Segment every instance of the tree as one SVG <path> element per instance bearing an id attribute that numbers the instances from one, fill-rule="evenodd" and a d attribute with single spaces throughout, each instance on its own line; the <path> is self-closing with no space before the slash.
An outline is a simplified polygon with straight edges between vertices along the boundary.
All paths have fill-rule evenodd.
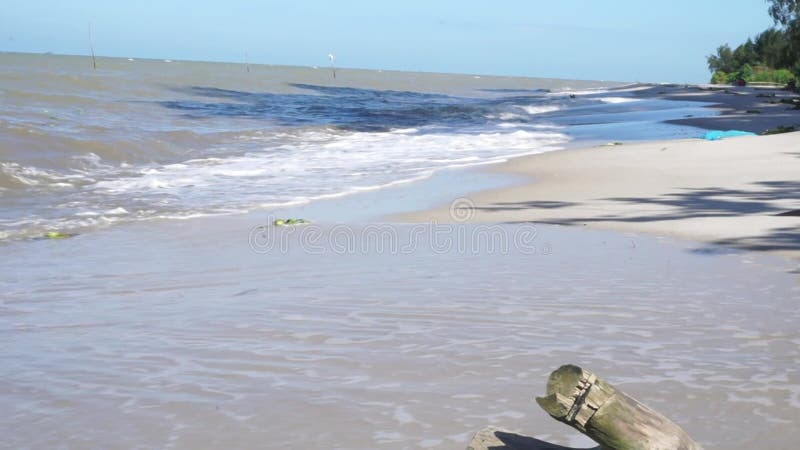
<path id="1" fill-rule="evenodd" d="M 737 47 L 733 52 L 733 58 L 737 67 L 741 67 L 745 65 L 757 65 L 760 61 L 755 49 L 755 45 L 749 37 L 746 42 Z"/>
<path id="2" fill-rule="evenodd" d="M 719 71 L 728 72 L 732 72 L 739 68 L 734 59 L 733 52 L 727 43 L 719 46 L 715 55 L 709 55 L 707 58 L 707 63 L 710 71 L 714 72 Z"/>
<path id="3" fill-rule="evenodd" d="M 749 38 L 744 44 L 740 45 L 733 51 L 727 43 L 719 47 L 716 54 L 707 56 L 707 62 L 709 69 L 713 72 L 720 71 L 729 73 L 734 72 L 746 65 L 754 66 L 762 63 L 756 44 Z"/>
<path id="4" fill-rule="evenodd" d="M 716 53 L 707 57 L 708 68 L 713 72 L 712 82 L 717 83 L 740 80 L 774 82 L 783 84 L 795 78 L 800 79 L 800 0 L 766 0 L 769 6 L 768 11 L 777 26 L 770 28 L 732 49 L 727 43 L 718 47 Z"/>
<path id="5" fill-rule="evenodd" d="M 797 23 L 798 16 L 800 16 L 800 1 L 796 0 L 766 0 L 770 4 L 769 9 L 769 13 L 776 23 L 779 23 L 784 26 L 788 26 L 793 23 Z"/>
<path id="6" fill-rule="evenodd" d="M 754 43 L 754 50 L 760 59 L 759 63 L 773 68 L 788 67 L 793 65 L 788 53 L 788 44 L 785 33 L 781 30 L 770 28 L 756 36 Z"/>
<path id="7" fill-rule="evenodd" d="M 781 25 L 786 32 L 788 65 L 796 74 L 800 76 L 800 0 L 766 0 L 770 4 L 769 9 L 770 15 L 776 23 Z"/>

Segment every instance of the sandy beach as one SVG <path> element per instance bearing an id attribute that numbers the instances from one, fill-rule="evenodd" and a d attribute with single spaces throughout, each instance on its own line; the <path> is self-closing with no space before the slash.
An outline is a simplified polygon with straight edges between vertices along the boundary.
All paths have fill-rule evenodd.
<path id="1" fill-rule="evenodd" d="M 792 448 L 798 441 L 796 422 L 800 405 L 797 261 L 782 257 L 797 252 L 798 133 L 702 142 L 703 128 L 756 130 L 799 123 L 798 114 L 779 102 L 784 91 L 655 85 L 604 86 L 586 82 L 342 70 L 334 82 L 325 71 L 294 67 L 265 67 L 155 61 L 99 60 L 106 69 L 74 77 L 80 58 L 12 55 L 5 95 L 19 104 L 5 104 L 1 219 L 8 234 L 0 245 L 0 411 L 0 431 L 8 448 L 225 448 L 464 449 L 475 431 L 493 424 L 561 445 L 590 447 L 589 439 L 553 420 L 531 400 L 544 392 L 547 375 L 562 364 L 581 364 L 675 421 L 708 449 Z M 305 218 L 310 226 L 274 227 L 275 218 Z M 63 238 L 45 238 L 48 230 L 64 232 Z M 449 210 L 455 198 L 464 209 Z"/>
<path id="2" fill-rule="evenodd" d="M 769 251 L 797 258 L 800 254 L 800 132 L 767 136 L 747 136 L 714 141 L 691 139 L 599 146 L 546 153 L 513 159 L 490 170 L 527 176 L 530 181 L 521 185 L 469 195 L 454 205 L 465 210 L 456 215 L 478 222 L 530 222 L 579 226 L 671 236 L 751 250 Z M 720 116 L 682 119 L 680 123 L 713 129 L 737 129 L 759 132 L 779 126 L 792 126 L 800 123 L 800 113 L 774 100 L 784 93 L 758 89 L 718 90 L 697 87 L 681 88 L 656 87 L 641 91 L 638 95 L 650 95 L 656 90 L 667 98 L 705 100 L 721 111 Z M 452 202 L 439 208 L 395 217 L 400 220 L 417 222 L 453 220 Z M 760 109 L 760 114 L 746 113 Z"/>
<path id="3" fill-rule="evenodd" d="M 790 450 L 800 445 L 800 0 L 632 2 L 247 2 L 76 2 L 4 2 L 0 55 L 0 450 L 324 450 Z"/>

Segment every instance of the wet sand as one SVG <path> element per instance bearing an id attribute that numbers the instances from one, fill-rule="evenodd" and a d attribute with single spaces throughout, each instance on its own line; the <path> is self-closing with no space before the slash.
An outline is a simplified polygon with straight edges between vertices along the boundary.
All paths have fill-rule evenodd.
<path id="1" fill-rule="evenodd" d="M 711 448 L 790 448 L 798 439 L 795 420 L 800 409 L 800 337 L 796 330 L 798 287 L 786 260 L 742 252 L 709 253 L 691 243 L 616 233 L 544 225 L 360 226 L 325 225 L 300 229 L 258 228 L 264 223 L 252 216 L 123 226 L 65 240 L 13 244 L 4 248 L 0 328 L 5 344 L 0 359 L 0 427 L 10 448 L 368 448 L 464 448 L 471 433 L 493 423 L 561 444 L 586 445 L 590 443 L 540 410 L 531 398 L 542 393 L 548 372 L 565 363 L 583 364 L 683 425 L 696 439 Z"/>
<path id="2" fill-rule="evenodd" d="M 655 86 L 639 91 L 638 96 L 645 98 L 653 96 L 669 100 L 682 101 L 700 101 L 710 103 L 709 107 L 718 111 L 718 115 L 699 117 L 689 117 L 666 121 L 678 125 L 688 125 L 708 129 L 728 130 L 732 129 L 760 133 L 779 126 L 796 127 L 800 130 L 800 110 L 780 101 L 799 97 L 794 93 L 780 89 L 751 87 L 736 87 L 716 85 L 704 85 L 702 86 Z"/>

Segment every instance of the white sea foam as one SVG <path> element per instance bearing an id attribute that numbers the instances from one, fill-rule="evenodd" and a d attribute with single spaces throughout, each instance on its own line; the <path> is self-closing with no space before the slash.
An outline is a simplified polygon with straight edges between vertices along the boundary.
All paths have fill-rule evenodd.
<path id="1" fill-rule="evenodd" d="M 285 204 L 378 188 L 427 177 L 436 169 L 497 161 L 516 155 L 536 152 L 542 149 L 550 149 L 567 141 L 566 136 L 553 130 L 515 130 L 507 132 L 476 133 L 459 135 L 421 132 L 417 130 L 407 129 L 399 133 L 314 131 L 295 138 L 283 145 L 280 152 L 267 148 L 235 157 L 193 159 L 183 163 L 144 168 L 132 176 L 123 176 L 100 181 L 91 186 L 94 191 L 110 194 L 136 192 L 140 194 L 173 196 L 198 207 L 227 205 L 246 210 L 248 205 Z"/>
<path id="2" fill-rule="evenodd" d="M 524 119 L 524 116 L 523 116 L 519 114 L 508 112 L 502 112 L 502 113 L 490 115 L 487 116 L 488 118 L 493 119 L 507 120 Z"/>
<path id="3" fill-rule="evenodd" d="M 611 89 L 601 88 L 596 89 L 591 89 L 573 90 L 567 89 L 556 91 L 551 92 L 546 95 L 553 97 L 563 97 L 566 95 L 584 96 L 591 95 L 596 95 L 605 94 L 611 92 Z"/>
<path id="4" fill-rule="evenodd" d="M 637 99 L 629 97 L 602 97 L 598 99 L 604 103 L 613 104 L 627 103 L 640 101 Z"/>
<path id="5" fill-rule="evenodd" d="M 419 130 L 416 128 L 403 128 L 401 129 L 396 129 L 391 131 L 391 133 L 396 134 L 413 134 L 418 132 Z"/>
<path id="6" fill-rule="evenodd" d="M 517 105 L 517 108 L 524 110 L 527 114 L 532 115 L 541 114 L 549 112 L 557 111 L 561 109 L 561 107 L 556 105 L 538 105 L 540 106 L 532 105 Z"/>
<path id="7" fill-rule="evenodd" d="M 32 166 L 26 166 L 11 162 L 0 163 L 0 174 L 19 183 L 30 186 L 59 187 L 71 186 L 71 182 L 78 180 L 84 177 L 79 173 L 61 173 L 56 171 L 39 168 Z"/>
<path id="8" fill-rule="evenodd" d="M 585 96 L 597 96 L 605 94 L 622 93 L 629 93 L 649 89 L 649 86 L 636 84 L 630 84 L 632 85 L 614 88 L 600 88 L 578 89 L 573 89 L 566 87 L 546 94 L 551 97 L 562 97 L 566 95 Z"/>
<path id="9" fill-rule="evenodd" d="M 176 219 L 291 206 L 404 184 L 429 178 L 436 170 L 500 162 L 512 157 L 556 149 L 569 140 L 553 125 L 523 123 L 521 128 L 497 127 L 489 131 L 478 129 L 457 134 L 424 128 L 403 128 L 387 132 L 361 132 L 343 131 L 332 128 L 312 128 L 302 132 L 250 133 L 238 142 L 246 142 L 249 151 L 228 157 L 211 156 L 195 158 L 171 164 L 129 165 L 109 166 L 94 154 L 82 155 L 80 162 L 86 169 L 58 172 L 4 162 L 0 168 L 18 182 L 35 186 L 60 187 L 66 194 L 79 188 L 81 193 L 49 208 L 50 214 L 20 218 L 13 223 L 0 220 L 0 225 L 13 229 L 8 233 L 20 236 L 39 235 L 46 229 L 79 231 L 91 227 L 104 226 L 124 220 L 140 220 L 152 218 Z"/>
<path id="10" fill-rule="evenodd" d="M 125 208 L 121 207 L 118 207 L 104 212 L 107 215 L 120 215 L 129 214 L 129 213 Z"/>

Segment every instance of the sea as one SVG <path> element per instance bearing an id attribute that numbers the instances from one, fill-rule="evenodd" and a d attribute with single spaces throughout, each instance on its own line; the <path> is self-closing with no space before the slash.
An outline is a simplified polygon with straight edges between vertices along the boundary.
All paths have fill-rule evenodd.
<path id="1" fill-rule="evenodd" d="M 231 214 L 287 207 L 425 179 L 444 169 L 498 162 L 517 156 L 555 150 L 580 144 L 698 136 L 698 128 L 664 124 L 664 120 L 715 114 L 700 103 L 637 98 L 638 85 L 631 83 L 345 69 L 259 65 L 100 57 L 94 70 L 90 57 L 0 53 L 0 241 L 37 238 L 48 232 L 83 233 L 125 222 Z"/>

